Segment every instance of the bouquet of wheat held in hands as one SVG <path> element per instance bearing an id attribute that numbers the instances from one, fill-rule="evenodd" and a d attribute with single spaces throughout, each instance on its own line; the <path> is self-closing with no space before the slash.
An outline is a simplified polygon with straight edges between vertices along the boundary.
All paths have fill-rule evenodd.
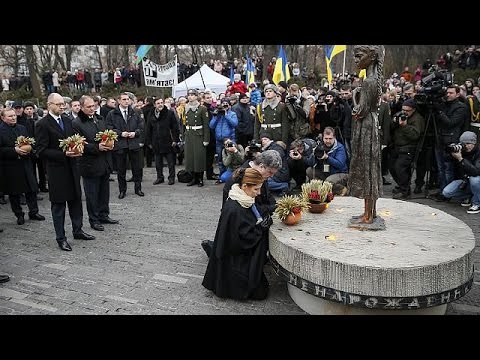
<path id="1" fill-rule="evenodd" d="M 113 148 L 114 143 L 118 138 L 118 136 L 116 132 L 112 130 L 103 130 L 105 131 L 98 132 L 95 137 L 95 141 L 100 141 L 104 146 L 109 148 Z"/>
<path id="2" fill-rule="evenodd" d="M 76 134 L 58 141 L 60 142 L 59 147 L 65 152 L 70 151 L 78 154 L 83 153 L 84 149 L 84 145 L 86 144 L 86 139 L 82 136 L 78 134 Z"/>
<path id="3" fill-rule="evenodd" d="M 31 137 L 27 137 L 22 135 L 23 136 L 18 136 L 15 142 L 15 145 L 19 147 L 22 150 L 28 152 L 28 153 L 32 151 L 32 145 L 35 144 L 35 139 Z"/>

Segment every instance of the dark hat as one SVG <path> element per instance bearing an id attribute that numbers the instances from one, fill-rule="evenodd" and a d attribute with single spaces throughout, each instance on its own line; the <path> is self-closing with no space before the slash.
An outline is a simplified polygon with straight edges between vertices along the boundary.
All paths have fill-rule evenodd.
<path id="1" fill-rule="evenodd" d="M 34 103 L 30 101 L 26 101 L 23 106 L 24 108 L 29 107 L 35 108 L 35 104 Z"/>
<path id="2" fill-rule="evenodd" d="M 402 104 L 402 106 L 407 106 L 412 108 L 416 108 L 416 103 L 414 99 L 409 99 L 405 100 Z"/>
<path id="3" fill-rule="evenodd" d="M 477 137 L 475 133 L 471 131 L 465 131 L 460 137 L 459 141 L 462 143 L 469 144 L 476 144 L 477 142 Z"/>
<path id="4" fill-rule="evenodd" d="M 194 95 L 198 96 L 198 91 L 195 89 L 189 89 L 187 93 L 187 95 Z"/>
<path id="5" fill-rule="evenodd" d="M 23 105 L 21 101 L 16 101 L 12 104 L 12 108 L 23 107 Z"/>
<path id="6" fill-rule="evenodd" d="M 286 81 L 280 81 L 277 85 L 282 87 L 286 89 L 288 88 L 288 85 Z"/>
<path id="7" fill-rule="evenodd" d="M 260 139 L 265 138 L 272 139 L 272 137 L 270 133 L 266 131 L 262 131 L 261 133 L 260 131 L 259 138 Z"/>
<path id="8" fill-rule="evenodd" d="M 238 98 L 240 100 L 246 98 L 247 98 L 249 97 L 245 94 L 240 94 Z"/>
<path id="9" fill-rule="evenodd" d="M 326 92 L 325 95 L 325 96 L 328 95 L 332 95 L 330 96 L 336 97 L 337 95 L 334 91 L 330 90 Z"/>

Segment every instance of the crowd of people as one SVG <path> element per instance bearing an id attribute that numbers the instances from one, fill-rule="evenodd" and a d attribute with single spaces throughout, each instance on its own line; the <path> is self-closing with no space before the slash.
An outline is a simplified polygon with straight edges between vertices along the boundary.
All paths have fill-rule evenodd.
<path id="1" fill-rule="evenodd" d="M 131 92 L 121 92 L 116 98 L 85 95 L 72 98 L 64 96 L 54 87 L 47 97 L 47 109 L 43 112 L 33 103 L 16 101 L 1 109 L 0 139 L 1 185 L 0 203 L 6 204 L 6 194 L 19 226 L 26 223 L 22 205 L 27 205 L 29 220 L 42 221 L 46 216 L 39 214 L 37 201 L 42 201 L 42 193 L 48 193 L 57 244 L 61 250 L 72 251 L 64 227 L 67 206 L 72 223 L 73 238 L 88 240 L 96 238 L 83 230 L 82 187 L 91 230 L 104 231 L 106 224 L 116 225 L 118 221 L 109 217 L 110 186 L 116 181 L 120 201 L 127 196 L 128 182 L 133 182 L 135 195 L 142 197 L 143 168 L 156 166 L 155 186 L 165 182 L 164 162 L 166 158 L 168 186 L 176 185 L 176 165 L 183 165 L 190 178 L 185 186 L 203 187 L 205 178 L 223 186 L 223 205 L 214 241 L 201 243 L 210 258 L 203 285 L 222 297 L 264 299 L 268 293 L 268 282 L 263 272 L 268 246 L 268 231 L 275 206 L 275 196 L 299 192 L 305 182 L 317 178 L 331 182 L 336 195 L 351 195 L 352 176 L 350 165 L 358 149 L 352 149 L 356 125 L 353 94 L 363 81 L 356 75 L 339 76 L 327 87 L 300 86 L 292 79 L 274 84 L 269 81 L 247 83 L 238 72 L 224 93 L 217 94 L 208 89 L 189 89 L 185 98 L 138 98 Z M 439 202 L 458 197 L 471 214 L 480 213 L 480 154 L 476 134 L 470 130 L 476 112 L 468 100 L 480 96 L 477 80 L 469 79 L 463 84 L 446 83 L 436 94 L 426 93 L 423 81 L 430 73 L 410 74 L 407 67 L 401 75 L 394 74 L 383 83 L 378 115 L 382 162 L 380 179 L 389 186 L 388 173 L 396 183 L 393 193 L 394 199 L 410 199 L 412 177 L 416 173 L 414 193 L 420 194 L 424 186 L 439 189 L 433 197 Z M 59 140 L 78 133 L 87 140 L 82 152 L 64 151 L 58 146 Z M 96 135 L 104 130 L 112 130 L 118 136 L 114 146 L 106 146 Z M 31 151 L 22 150 L 15 140 L 20 136 L 35 138 Z M 225 68 L 214 61 L 212 65 L 222 72 Z M 127 177 L 127 169 L 131 169 L 131 178 Z"/>

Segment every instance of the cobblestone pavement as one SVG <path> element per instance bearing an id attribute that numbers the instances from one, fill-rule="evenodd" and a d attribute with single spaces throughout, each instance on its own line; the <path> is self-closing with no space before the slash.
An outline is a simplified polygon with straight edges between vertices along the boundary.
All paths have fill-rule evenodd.
<path id="1" fill-rule="evenodd" d="M 145 168 L 143 186 L 145 197 L 139 197 L 133 193 L 133 183 L 128 183 L 127 197 L 119 201 L 117 181 L 111 183 L 111 217 L 120 220 L 120 225 L 105 225 L 106 231 L 98 233 L 89 227 L 84 203 L 84 231 L 97 236 L 95 241 L 73 240 L 68 212 L 65 226 L 73 252 L 62 252 L 56 244 L 47 193 L 42 195 L 46 198 L 39 202 L 40 212 L 48 218 L 42 222 L 27 220 L 23 226 L 18 226 L 9 204 L 0 206 L 0 226 L 5 230 L 0 235 L 0 272 L 11 275 L 11 280 L 0 285 L 0 315 L 17 314 L 241 314 L 297 315 L 306 314 L 289 298 L 285 282 L 277 277 L 270 267 L 265 268 L 271 287 L 269 297 L 263 301 L 236 301 L 218 298 L 201 285 L 208 260 L 200 245 L 201 240 L 213 239 L 220 211 L 222 186 L 206 179 L 204 188 L 188 187 L 183 183 L 152 185 L 155 178 L 155 168 Z M 480 314 L 480 289 L 479 270 L 476 270 L 472 290 L 464 297 L 449 305 L 447 314 Z M 414 201 L 440 209 L 463 220 L 474 230 L 478 248 L 480 226 L 479 215 L 466 214 L 466 209 L 455 203 L 439 203 L 424 198 L 423 194 Z M 478 250 L 475 255 L 476 268 L 480 269 Z M 391 196 L 391 185 L 385 188 L 385 196 Z"/>

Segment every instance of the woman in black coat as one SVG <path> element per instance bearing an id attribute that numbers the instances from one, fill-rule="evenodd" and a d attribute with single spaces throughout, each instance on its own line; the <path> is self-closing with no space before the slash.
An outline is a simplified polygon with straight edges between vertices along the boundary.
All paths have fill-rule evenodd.
<path id="1" fill-rule="evenodd" d="M 263 270 L 267 244 L 265 239 L 262 235 L 262 220 L 254 205 L 255 197 L 259 195 L 264 180 L 260 172 L 251 168 L 238 168 L 233 175 L 235 182 L 230 191 L 221 213 L 217 228 L 212 251 L 202 285 L 206 288 L 213 291 L 218 297 L 235 299 L 239 300 L 250 299 L 260 300 L 267 298 L 269 285 Z"/>

